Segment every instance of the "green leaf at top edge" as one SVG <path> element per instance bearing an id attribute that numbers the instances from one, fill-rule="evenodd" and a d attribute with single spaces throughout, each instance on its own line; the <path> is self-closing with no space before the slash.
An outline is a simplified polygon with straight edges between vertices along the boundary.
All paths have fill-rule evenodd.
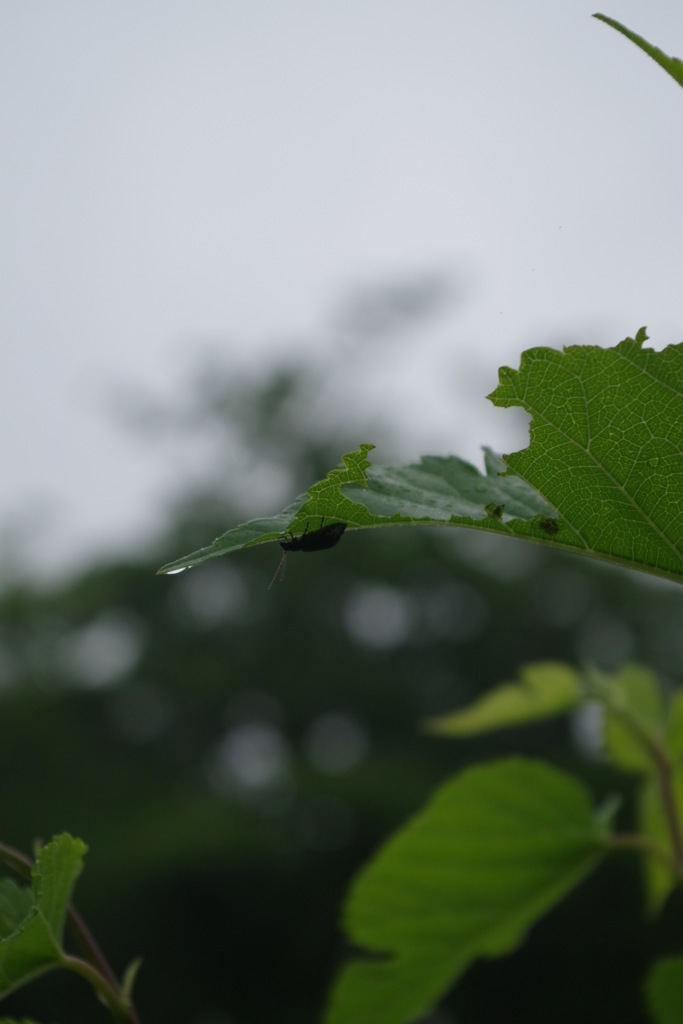
<path id="1" fill-rule="evenodd" d="M 596 13 L 592 16 L 610 26 L 630 40 L 665 70 L 679 85 L 683 86 L 683 61 L 675 57 L 670 57 L 661 50 L 648 42 L 642 37 L 627 28 L 618 21 L 600 13 Z"/>

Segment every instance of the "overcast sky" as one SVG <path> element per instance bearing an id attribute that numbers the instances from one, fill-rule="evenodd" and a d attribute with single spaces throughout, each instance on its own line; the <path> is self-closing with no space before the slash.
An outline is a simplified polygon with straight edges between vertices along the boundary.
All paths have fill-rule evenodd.
<path id="1" fill-rule="evenodd" d="M 683 236 L 683 91 L 628 41 L 591 17 L 595 0 L 412 0 L 243 0 L 124 0 L 112 5 L 83 0 L 5 0 L 0 6 L 1 139 L 0 188 L 2 488 L 0 492 L 0 536 L 23 536 L 34 560 L 52 568 L 115 544 L 120 549 L 155 522 L 167 488 L 182 476 L 182 464 L 168 448 L 160 455 L 138 446 L 109 415 L 111 393 L 122 386 L 153 387 L 171 399 L 182 396 L 197 347 L 214 346 L 227 364 L 271 360 L 277 346 L 334 344 L 323 327 L 340 298 L 354 288 L 434 272 L 453 282 L 454 300 L 441 321 L 400 351 L 387 382 L 360 389 L 356 401 L 409 401 L 416 431 L 402 462 L 427 449 L 477 459 L 480 444 L 511 450 L 505 415 L 485 402 L 501 363 L 517 365 L 521 349 L 579 341 L 608 346 L 647 323 L 654 348 L 683 340 L 680 240 Z M 683 55 L 683 5 L 676 0 L 605 0 L 605 11 L 673 55 Z"/>

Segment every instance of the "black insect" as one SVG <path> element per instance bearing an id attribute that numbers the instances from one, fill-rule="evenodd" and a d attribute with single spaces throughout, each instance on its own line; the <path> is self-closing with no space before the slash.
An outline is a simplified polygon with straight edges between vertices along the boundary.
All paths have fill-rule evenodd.
<path id="1" fill-rule="evenodd" d="M 314 551 L 327 549 L 333 547 L 340 539 L 346 528 L 346 523 L 332 523 L 310 533 L 305 530 L 301 536 L 278 541 L 284 552 L 293 551 Z"/>
<path id="2" fill-rule="evenodd" d="M 346 523 L 331 523 L 309 533 L 307 527 L 302 535 L 295 537 L 291 536 L 279 541 L 283 553 L 275 573 L 269 585 L 269 590 L 278 577 L 283 581 L 287 555 L 291 551 L 301 551 L 306 552 L 324 550 L 335 546 L 346 529 Z"/>

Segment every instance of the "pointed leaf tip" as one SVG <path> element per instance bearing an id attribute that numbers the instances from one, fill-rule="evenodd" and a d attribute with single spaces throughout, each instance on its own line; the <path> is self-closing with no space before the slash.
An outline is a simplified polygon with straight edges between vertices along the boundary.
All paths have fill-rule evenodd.
<path id="1" fill-rule="evenodd" d="M 665 70 L 679 85 L 683 86 L 683 62 L 678 58 L 669 56 L 657 47 L 647 42 L 643 37 L 632 31 L 615 19 L 600 13 L 596 13 L 592 16 L 613 28 L 631 41 Z"/>

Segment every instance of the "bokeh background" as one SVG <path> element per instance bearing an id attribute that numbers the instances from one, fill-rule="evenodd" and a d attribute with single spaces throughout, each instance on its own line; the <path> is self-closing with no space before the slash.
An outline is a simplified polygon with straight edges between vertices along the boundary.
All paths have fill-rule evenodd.
<path id="1" fill-rule="evenodd" d="M 526 444 L 526 419 L 486 403 L 499 363 L 517 364 L 520 350 L 537 344 L 614 343 L 647 322 L 655 348 L 680 340 L 680 98 L 674 83 L 625 40 L 591 18 L 588 3 L 315 5 L 311 3 L 5 4 L 0 12 L 2 107 L 2 492 L 0 496 L 0 753 L 3 840 L 28 850 L 34 838 L 69 829 L 91 845 L 77 900 L 117 969 L 142 954 L 138 1002 L 144 1024 L 315 1024 L 328 986 L 347 951 L 336 921 L 345 887 L 373 850 L 458 766 L 516 751 L 580 772 L 598 797 L 631 785 L 604 769 L 588 721 L 572 719 L 459 744 L 423 735 L 423 717 L 468 703 L 529 660 L 550 657 L 615 667 L 630 658 L 652 663 L 670 688 L 680 685 L 682 600 L 672 586 L 510 541 L 445 530 L 367 531 L 314 558 L 291 556 L 284 585 L 267 589 L 280 552 L 275 546 L 232 556 L 172 578 L 155 576 L 158 565 L 203 544 L 239 520 L 276 512 L 364 440 L 376 442 L 378 462 L 409 461 L 424 451 L 459 454 L 480 464 L 480 444 L 508 452 Z M 431 1023 L 644 1021 L 638 982 L 652 956 L 674 949 L 681 908 L 674 899 L 658 922 L 644 920 L 637 863 L 625 855 L 597 873 L 533 932 L 523 950 L 499 963 L 477 965 Z M 53 976 L 12 997 L 2 1010 L 50 1021 L 106 1021 L 81 980 Z M 623 3 L 606 11 L 673 54 L 683 39 L 683 13 L 676 3 Z"/>

